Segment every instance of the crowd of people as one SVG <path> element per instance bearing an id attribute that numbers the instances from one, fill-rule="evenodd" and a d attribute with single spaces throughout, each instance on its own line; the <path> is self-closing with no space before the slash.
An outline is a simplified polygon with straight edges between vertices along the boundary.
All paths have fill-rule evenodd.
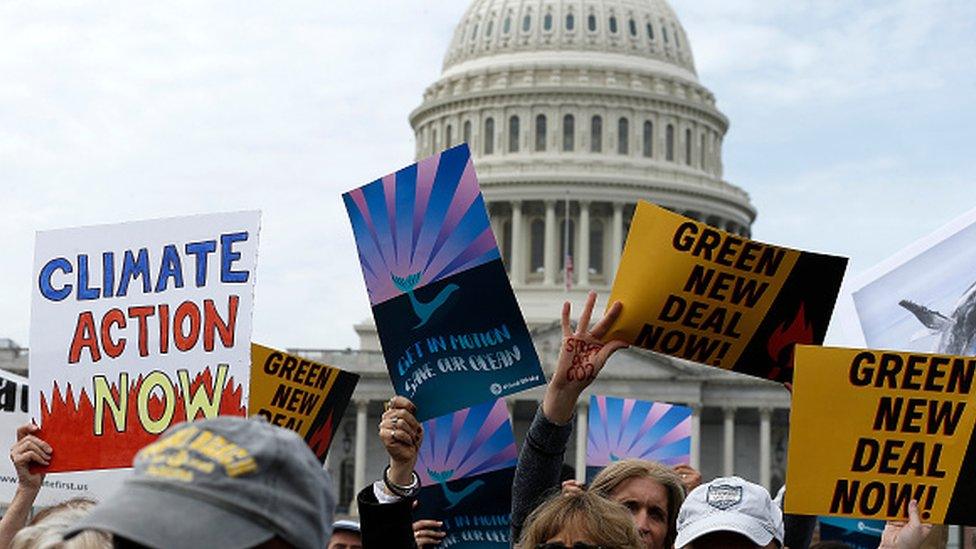
<path id="1" fill-rule="evenodd" d="M 414 520 L 413 513 L 421 483 L 415 468 L 424 433 L 413 403 L 399 395 L 388 401 L 377 430 L 390 462 L 380 478 L 357 494 L 360 522 L 334 520 L 336 500 L 331 480 L 305 442 L 295 433 L 258 419 L 221 417 L 176 425 L 136 455 L 132 473 L 118 493 L 102 502 L 75 498 L 30 516 L 44 477 L 30 467 L 48 464 L 55 449 L 39 437 L 37 425 L 21 426 L 10 454 L 18 475 L 18 490 L 0 522 L 0 549 L 136 547 L 163 548 L 322 548 L 335 549 L 436 547 L 445 538 L 444 523 L 430 519 Z M 521 549 L 571 549 L 837 548 L 824 542 L 811 545 L 817 518 L 783 515 L 783 490 L 774 499 L 765 488 L 735 476 L 703 481 L 699 472 L 686 465 L 670 467 L 655 462 L 630 459 L 612 463 L 585 485 L 561 475 L 576 403 L 623 341 L 601 342 L 623 306 L 616 302 L 601 320 L 590 326 L 596 295 L 591 293 L 575 327 L 571 325 L 569 303 L 562 310 L 563 343 L 555 371 L 520 451 L 511 490 L 510 540 Z M 918 549 L 932 527 L 920 522 L 917 503 L 908 504 L 906 523 L 888 523 L 880 547 L 887 549 Z"/>

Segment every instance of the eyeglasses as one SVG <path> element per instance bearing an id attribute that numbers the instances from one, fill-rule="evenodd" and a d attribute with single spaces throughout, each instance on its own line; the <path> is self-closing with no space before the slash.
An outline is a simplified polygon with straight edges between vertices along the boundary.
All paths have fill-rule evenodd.
<path id="1" fill-rule="evenodd" d="M 583 542 L 576 542 L 571 547 L 560 542 L 551 542 L 549 543 L 544 543 L 536 545 L 536 549 L 613 549 L 611 548 L 606 548 L 602 546 L 594 545 Z"/>

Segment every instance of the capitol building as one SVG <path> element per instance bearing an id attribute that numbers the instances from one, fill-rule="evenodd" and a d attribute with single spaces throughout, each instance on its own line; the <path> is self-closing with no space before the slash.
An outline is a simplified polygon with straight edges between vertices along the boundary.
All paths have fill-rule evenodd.
<path id="1" fill-rule="evenodd" d="M 408 119 L 415 133 L 417 160 L 459 143 L 468 142 L 502 256 L 546 373 L 551 375 L 560 344 L 559 314 L 563 300 L 571 300 L 577 313 L 588 291 L 595 290 L 605 304 L 637 202 L 643 199 L 732 233 L 749 236 L 757 212 L 745 190 L 723 179 L 722 145 L 730 123 L 696 72 L 690 39 L 667 0 L 472 0 L 448 44 L 440 77 L 428 87 Z M 636 349 L 618 351 L 578 404 L 575 432 L 565 462 L 584 472 L 588 397 L 595 394 L 677 403 L 692 407 L 692 463 L 707 478 L 734 472 L 776 490 L 784 481 L 789 394 L 780 385 Z M 361 342 L 358 350 L 292 349 L 296 353 L 361 374 L 361 381 L 332 444 L 328 465 L 339 490 L 340 512 L 355 512 L 354 493 L 381 475 L 387 458 L 375 431 L 384 403 L 393 393 L 371 318 L 355 326 Z M 520 443 L 543 396 L 542 387 L 507 397 Z M 0 364 L 26 371 L 26 352 L 10 342 L 0 346 Z"/>
<path id="2" fill-rule="evenodd" d="M 499 248 L 547 376 L 553 371 L 561 339 L 558 318 L 563 300 L 571 300 L 577 313 L 590 289 L 599 293 L 602 307 L 609 293 L 637 201 L 646 200 L 729 232 L 749 236 L 756 211 L 745 191 L 723 179 L 721 147 L 730 122 L 716 106 L 716 98 L 698 79 L 689 38 L 667 0 L 474 0 L 457 26 L 445 55 L 441 77 L 426 88 L 420 104 L 410 115 L 418 160 L 465 141 L 469 145 Z M 575 431 L 565 462 L 584 472 L 588 395 L 595 394 L 677 403 L 692 407 L 692 463 L 707 478 L 734 472 L 776 490 L 784 482 L 789 395 L 780 385 L 636 349 L 618 352 L 579 401 Z M 340 487 L 340 501 L 347 506 L 356 490 L 380 475 L 387 457 L 375 433 L 383 402 L 393 393 L 371 319 L 355 326 L 360 338 L 359 351 L 298 350 L 304 355 L 360 373 L 362 379 L 332 447 L 329 466 Z M 542 387 L 507 397 L 520 443 L 543 396 Z"/>

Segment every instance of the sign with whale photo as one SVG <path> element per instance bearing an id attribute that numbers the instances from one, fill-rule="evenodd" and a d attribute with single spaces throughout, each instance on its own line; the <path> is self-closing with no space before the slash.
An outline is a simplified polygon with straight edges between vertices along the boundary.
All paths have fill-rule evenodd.
<path id="1" fill-rule="evenodd" d="M 691 408 L 665 403 L 594 395 L 590 397 L 587 431 L 586 477 L 589 481 L 603 468 L 617 461 L 631 458 L 655 461 L 668 465 L 688 464 L 690 460 L 691 440 Z"/>
<path id="2" fill-rule="evenodd" d="M 487 549 L 510 548 L 511 487 L 518 455 L 505 399 L 499 399 L 423 422 L 425 436 L 421 446 L 416 467 L 422 485 L 414 515 L 414 520 L 431 519 L 442 521 L 445 537 L 439 546 Z"/>
<path id="3" fill-rule="evenodd" d="M 608 303 L 620 301 L 624 307 L 606 337 L 687 360 L 781 382 L 792 380 L 792 351 L 796 344 L 822 344 L 846 267 L 846 258 L 769 245 L 717 229 L 641 200 L 637 206 Z"/>
<path id="4" fill-rule="evenodd" d="M 976 355 L 976 208 L 894 255 L 852 281 L 849 294 L 844 295 L 838 306 L 838 323 L 850 345 L 969 356 Z"/>
<path id="5" fill-rule="evenodd" d="M 467 145 L 459 145 L 342 195 L 353 230 L 380 343 L 396 393 L 412 400 L 418 408 L 418 419 L 424 420 L 544 384 L 545 380 L 527 328 L 505 272 Z"/>

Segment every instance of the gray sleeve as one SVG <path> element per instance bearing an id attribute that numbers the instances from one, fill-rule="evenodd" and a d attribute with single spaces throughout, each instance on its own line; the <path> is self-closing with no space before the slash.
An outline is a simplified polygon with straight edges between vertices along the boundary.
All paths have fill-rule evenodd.
<path id="1" fill-rule="evenodd" d="M 564 425 L 558 425 L 548 420 L 544 415 L 540 405 L 529 429 L 519 455 L 512 488 L 512 511 L 511 516 L 512 542 L 513 546 L 518 542 L 526 517 L 559 486 L 560 473 L 567 445 L 572 432 L 572 421 Z"/>

